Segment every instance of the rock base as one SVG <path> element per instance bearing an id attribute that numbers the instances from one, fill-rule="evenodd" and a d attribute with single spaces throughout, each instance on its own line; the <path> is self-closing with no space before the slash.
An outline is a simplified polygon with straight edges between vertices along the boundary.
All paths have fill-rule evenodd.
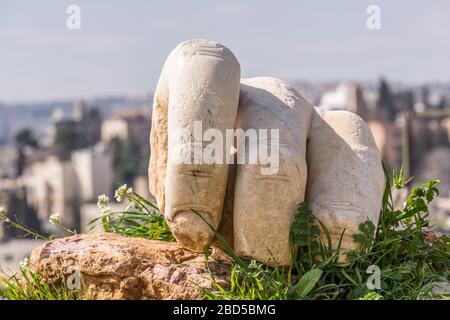
<path id="1" fill-rule="evenodd" d="M 220 249 L 213 248 L 207 267 L 204 255 L 186 250 L 177 244 L 159 241 L 125 237 L 117 234 L 107 233 L 94 233 L 74 236 L 50 241 L 33 251 L 30 262 L 30 269 L 39 273 L 42 279 L 52 284 L 57 284 L 66 281 L 70 287 L 79 285 L 82 298 L 87 299 L 105 300 L 120 299 L 183 299 L 194 300 L 204 298 L 200 289 L 213 289 L 212 279 L 227 289 L 230 273 L 230 261 Z"/>

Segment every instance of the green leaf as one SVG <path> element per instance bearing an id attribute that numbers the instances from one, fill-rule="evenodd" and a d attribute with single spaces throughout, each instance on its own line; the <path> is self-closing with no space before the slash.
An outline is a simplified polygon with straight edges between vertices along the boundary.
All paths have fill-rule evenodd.
<path id="1" fill-rule="evenodd" d="M 190 210 L 198 216 L 204 222 L 205 222 L 214 234 L 218 240 L 221 245 L 224 252 L 228 255 L 241 267 L 245 270 L 247 269 L 247 265 L 244 260 L 239 257 L 228 243 L 224 237 L 197 211 L 191 208 Z"/>
<path id="2" fill-rule="evenodd" d="M 309 294 L 321 277 L 323 272 L 322 270 L 318 269 L 312 269 L 303 275 L 295 286 L 294 288 L 296 295 L 299 299 L 304 299 Z"/>

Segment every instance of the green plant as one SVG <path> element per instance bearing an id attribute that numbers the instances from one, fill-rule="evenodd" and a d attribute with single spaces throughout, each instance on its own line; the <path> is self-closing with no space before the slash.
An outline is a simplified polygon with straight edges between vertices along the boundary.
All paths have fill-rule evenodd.
<path id="1" fill-rule="evenodd" d="M 432 297 L 432 284 L 441 281 L 448 281 L 450 262 L 450 244 L 448 236 L 442 236 L 431 243 L 427 241 L 426 235 L 430 232 L 430 225 L 428 217 L 428 205 L 438 193 L 437 185 L 440 181 L 434 180 L 412 189 L 402 209 L 395 209 L 393 203 L 392 188 L 402 189 L 409 181 L 404 180 L 402 171 L 391 176 L 386 172 L 386 185 L 379 224 L 375 234 L 375 227 L 371 222 L 367 222 L 360 226 L 360 233 L 354 235 L 354 241 L 360 245 L 360 249 L 348 253 L 349 264 L 346 268 L 337 269 L 332 265 L 328 266 L 326 276 L 323 281 L 332 282 L 340 286 L 341 292 L 336 297 L 353 299 L 362 297 L 370 292 L 366 283 L 366 278 L 361 276 L 372 266 L 378 266 L 380 273 L 381 287 L 376 291 L 386 299 L 419 299 Z"/>
<path id="2" fill-rule="evenodd" d="M 13 219 L 9 218 L 3 208 L 0 208 L 0 223 L 2 223 L 6 226 L 20 231 L 23 233 L 21 236 L 26 237 L 30 237 L 36 239 L 48 241 L 52 240 L 57 237 L 54 235 L 45 236 L 33 229 L 28 227 L 23 223 L 16 217 Z M 76 231 L 70 229 L 65 226 L 60 219 L 60 213 L 53 213 L 49 218 L 49 223 L 55 226 L 62 235 L 66 236 L 75 235 Z"/>
<path id="3" fill-rule="evenodd" d="M 96 223 L 100 222 L 105 231 L 119 234 L 130 237 L 138 237 L 156 240 L 169 241 L 176 241 L 163 216 L 156 205 L 135 192 L 125 184 L 121 186 L 116 190 L 115 195 L 116 201 L 121 202 L 126 199 L 129 203 L 125 210 L 121 211 L 112 211 L 108 206 L 108 197 L 104 195 L 99 196 L 98 205 L 102 212 L 101 217 L 95 219 L 90 222 L 91 229 L 94 228 Z"/>
<path id="4" fill-rule="evenodd" d="M 29 259 L 27 258 L 22 262 L 18 272 L 9 277 L 0 278 L 0 298 L 5 298 L 11 300 L 74 300 L 79 299 L 79 295 L 77 291 L 68 289 L 63 281 L 57 285 L 47 283 L 36 273 L 28 269 Z M 3 208 L 0 208 L 0 222 L 9 227 L 17 229 L 23 232 L 23 237 L 30 237 L 37 239 L 49 241 L 57 238 L 53 235 L 47 237 L 26 226 L 17 219 L 10 219 Z M 73 235 L 75 232 L 65 227 L 61 222 L 59 213 L 54 213 L 49 218 L 49 222 L 58 228 L 64 235 Z"/>
<path id="5" fill-rule="evenodd" d="M 382 300 L 383 298 L 384 297 L 375 292 L 371 291 L 372 292 L 369 292 L 364 296 L 360 298 L 357 299 L 359 300 Z"/>
<path id="6" fill-rule="evenodd" d="M 205 299 L 214 300 L 262 300 L 287 299 L 291 281 L 291 276 L 288 270 L 277 268 L 273 269 L 254 260 L 249 260 L 239 257 L 225 239 L 202 215 L 192 208 L 191 211 L 207 224 L 210 228 L 219 242 L 222 249 L 234 262 L 231 266 L 230 287 L 228 290 L 215 281 L 211 275 L 211 280 L 216 290 L 211 290 L 199 289 L 203 292 Z M 208 245 L 205 251 L 205 257 L 206 263 L 208 266 L 209 252 Z"/>
<path id="7" fill-rule="evenodd" d="M 22 232 L 24 237 L 31 237 L 35 239 L 39 239 L 48 241 L 50 238 L 42 235 L 36 231 L 32 229 L 27 227 L 16 218 L 12 219 L 8 217 L 4 208 L 0 206 L 0 223 L 4 225 L 18 230 Z"/>
<path id="8" fill-rule="evenodd" d="M 271 268 L 254 261 L 249 262 L 241 259 L 232 266 L 230 289 L 226 290 L 215 283 L 216 289 L 205 293 L 207 299 L 358 299 L 367 300 L 390 299 L 426 299 L 436 297 L 432 292 L 435 282 L 448 282 L 450 262 L 450 239 L 444 235 L 430 242 L 426 235 L 431 234 L 428 216 L 428 205 L 438 193 L 437 185 L 440 181 L 434 180 L 413 188 L 402 210 L 394 209 L 392 188 L 403 189 L 411 180 L 404 180 L 403 170 L 389 175 L 385 169 L 386 183 L 379 223 L 377 229 L 370 220 L 360 224 L 358 233 L 354 235 L 354 241 L 359 244 L 359 249 L 347 252 L 341 252 L 340 241 L 336 248 L 332 248 L 329 234 L 324 225 L 315 218 L 307 203 L 299 204 L 291 230 L 291 238 L 294 261 L 291 269 Z M 379 270 L 380 288 L 369 288 L 368 280 L 371 267 Z M 229 252 L 231 248 L 222 238 L 218 238 L 225 250 L 233 259 L 237 255 Z M 347 256 L 348 264 L 343 266 L 337 259 L 342 253 Z M 441 295 L 448 296 L 448 292 Z"/>
<path id="9" fill-rule="evenodd" d="M 232 265 L 229 285 L 229 289 L 224 288 L 220 284 L 213 282 L 216 290 L 202 290 L 206 299 L 213 300 L 282 300 L 288 299 L 290 285 L 288 284 L 290 277 L 285 270 L 276 268 L 272 269 L 253 260 L 248 263 L 245 269 L 237 264 Z"/>
<path id="10" fill-rule="evenodd" d="M 30 271 L 27 267 L 20 267 L 20 273 L 12 276 L 0 283 L 0 297 L 12 300 L 79 300 L 80 298 L 78 291 L 69 289 L 66 285 L 64 281 L 56 285 L 50 284 L 41 279 L 41 277 L 35 272 Z"/>

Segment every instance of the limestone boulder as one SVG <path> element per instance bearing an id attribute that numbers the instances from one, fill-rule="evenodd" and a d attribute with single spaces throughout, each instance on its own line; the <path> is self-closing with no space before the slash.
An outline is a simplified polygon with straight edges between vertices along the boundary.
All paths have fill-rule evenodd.
<path id="1" fill-rule="evenodd" d="M 227 288 L 230 271 L 230 265 L 228 259 L 220 249 L 212 248 L 208 264 L 209 272 L 203 254 L 190 251 L 175 243 L 125 237 L 120 235 L 109 233 L 97 233 L 80 235 L 50 241 L 33 251 L 30 262 L 30 269 L 39 273 L 42 278 L 49 283 L 57 284 L 63 281 L 72 286 L 78 282 L 73 277 L 79 277 L 80 291 L 83 298 L 101 300 L 130 299 L 202 299 L 201 289 L 209 289 L 213 287 L 212 278 L 221 285 Z"/>

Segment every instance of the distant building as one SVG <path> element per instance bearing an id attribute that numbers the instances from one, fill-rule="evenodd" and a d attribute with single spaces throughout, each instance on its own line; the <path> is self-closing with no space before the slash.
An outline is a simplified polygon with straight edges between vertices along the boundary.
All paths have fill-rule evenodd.
<path id="1" fill-rule="evenodd" d="M 29 204 L 37 210 L 40 220 L 45 223 L 50 215 L 59 211 L 63 223 L 71 228 L 78 228 L 80 221 L 79 211 L 82 203 L 86 201 L 93 201 L 98 194 L 104 193 L 109 194 L 112 187 L 112 157 L 102 149 L 97 147 L 75 151 L 69 160 L 61 160 L 56 157 L 51 156 L 44 161 L 32 164 L 25 172 L 21 179 L 26 189 Z"/>
<path id="2" fill-rule="evenodd" d="M 346 110 L 360 115 L 363 119 L 367 119 L 367 106 L 363 96 L 362 91 L 360 87 L 354 84 L 348 83 L 342 83 L 333 91 L 326 92 L 321 98 L 319 105 L 322 108 L 328 110 Z"/>
<path id="3" fill-rule="evenodd" d="M 396 168 L 400 165 L 401 159 L 400 155 L 401 135 L 401 131 L 399 126 L 392 122 L 380 119 L 381 120 L 369 120 L 368 123 L 374 137 L 375 142 L 382 155 L 383 159 L 387 165 L 391 168 Z"/>
<path id="4" fill-rule="evenodd" d="M 72 153 L 71 162 L 77 178 L 80 189 L 80 196 L 83 201 L 96 201 L 98 195 L 104 193 L 109 194 L 113 183 L 113 173 L 112 158 L 110 154 L 105 151 L 102 145 L 98 145 L 95 149 L 84 149 L 75 151 Z"/>
<path id="5" fill-rule="evenodd" d="M 442 127 L 445 129 L 447 138 L 448 144 L 450 144 L 450 118 L 447 118 L 442 121 Z"/>
<path id="6" fill-rule="evenodd" d="M 76 174 L 70 161 L 67 160 L 61 161 L 57 157 L 51 156 L 44 161 L 35 163 L 26 169 L 22 177 L 22 181 L 26 188 L 30 206 L 34 207 L 37 211 L 39 219 L 45 223 L 50 215 L 54 213 L 59 212 L 64 223 L 71 227 L 76 226 L 79 214 L 78 209 L 80 200 L 79 191 Z"/>
<path id="7" fill-rule="evenodd" d="M 133 138 L 137 144 L 142 145 L 148 144 L 151 124 L 151 117 L 150 112 L 142 109 L 128 109 L 118 113 L 113 117 L 103 121 L 101 129 L 101 139 L 103 143 L 108 144 L 115 138 L 126 140 L 130 138 Z"/>
<path id="8" fill-rule="evenodd" d="M 97 108 L 88 109 L 82 101 L 75 104 L 73 113 L 71 118 L 66 118 L 62 109 L 57 109 L 54 111 L 52 116 L 53 126 L 50 130 L 50 135 L 52 139 L 56 144 L 65 142 L 62 140 L 69 140 L 72 149 L 86 148 L 97 144 L 101 138 L 101 130 L 102 116 Z"/>
<path id="9" fill-rule="evenodd" d="M 1 105 L 0 107 L 0 115 L 3 115 L 0 118 L 0 146 L 6 144 L 9 136 L 10 136 L 10 126 L 6 117 L 2 117 L 5 112 L 1 109 Z"/>
<path id="10" fill-rule="evenodd" d="M 0 146 L 0 179 L 3 178 L 11 178 L 15 176 L 16 174 L 16 169 L 14 166 L 16 160 L 18 155 L 17 154 L 17 149 L 11 146 Z"/>
<path id="11" fill-rule="evenodd" d="M 0 245 L 0 276 L 4 274 L 9 276 L 19 271 L 20 262 L 24 260 L 25 258 L 29 258 L 33 250 L 46 242 L 42 240 L 26 239 L 13 239 L 9 241 Z"/>
<path id="12" fill-rule="evenodd" d="M 40 232 L 40 223 L 37 216 L 36 210 L 29 206 L 27 200 L 27 194 L 25 188 L 14 179 L 0 179 L 0 207 L 3 207 L 6 211 L 9 218 L 18 220 L 23 224 L 36 231 Z M 8 239 L 23 235 L 23 232 L 13 228 L 8 228 L 4 225 L 0 223 L 0 242 L 8 240 Z"/>

